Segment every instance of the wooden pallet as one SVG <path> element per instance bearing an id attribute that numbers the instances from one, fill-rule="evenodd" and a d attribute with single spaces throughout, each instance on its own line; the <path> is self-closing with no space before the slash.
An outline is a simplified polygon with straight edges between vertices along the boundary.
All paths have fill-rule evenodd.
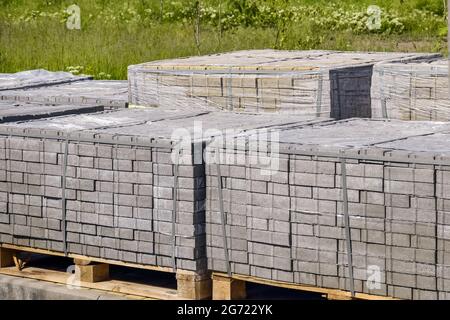
<path id="1" fill-rule="evenodd" d="M 176 290 L 145 284 L 132 283 L 123 281 L 109 279 L 109 269 L 110 265 L 164 272 L 173 272 L 172 268 L 135 264 L 99 258 L 70 254 L 66 257 L 73 259 L 75 272 L 75 277 L 69 279 L 72 275 L 66 272 L 33 267 L 27 267 L 26 254 L 35 254 L 64 257 L 63 253 L 46 250 L 13 245 L 5 244 L 0 244 L 0 274 L 29 278 L 57 283 L 66 284 L 76 283 L 76 285 L 81 287 L 134 296 L 142 298 L 162 299 L 166 300 L 187 299 L 199 300 L 211 298 L 212 292 L 212 283 L 210 274 L 197 274 L 191 271 L 177 270 L 176 274 L 177 286 Z"/>
<path id="2" fill-rule="evenodd" d="M 283 288 L 321 294 L 324 297 L 330 300 L 350 300 L 354 299 L 363 300 L 399 300 L 394 298 L 360 293 L 356 293 L 354 298 L 352 297 L 350 292 L 336 289 L 331 289 L 284 282 L 264 279 L 250 276 L 238 275 L 237 274 L 230 277 L 226 274 L 220 273 L 212 273 L 213 285 L 213 300 L 223 300 L 246 299 L 246 283 L 248 282 Z"/>
<path id="3" fill-rule="evenodd" d="M 370 300 L 397 300 L 393 298 L 360 293 L 352 297 L 350 292 L 336 289 L 331 289 L 283 282 L 236 274 L 231 277 L 222 273 L 199 275 L 189 271 L 178 270 L 176 275 L 177 285 L 177 290 L 146 284 L 133 283 L 109 278 L 109 266 L 114 265 L 155 271 L 172 272 L 172 268 L 135 264 L 99 258 L 71 254 L 67 256 L 73 259 L 75 266 L 76 284 L 83 288 L 89 288 L 122 295 L 138 299 L 162 299 L 166 300 L 187 299 L 193 299 L 198 300 L 212 298 L 218 300 L 246 299 L 246 283 L 248 282 L 289 289 L 321 294 L 329 300 L 349 300 L 353 299 Z M 63 284 L 71 284 L 70 276 L 67 272 L 27 266 L 27 261 L 23 257 L 25 253 L 64 257 L 63 253 L 46 250 L 6 244 L 0 244 L 0 274 L 46 281 Z"/>

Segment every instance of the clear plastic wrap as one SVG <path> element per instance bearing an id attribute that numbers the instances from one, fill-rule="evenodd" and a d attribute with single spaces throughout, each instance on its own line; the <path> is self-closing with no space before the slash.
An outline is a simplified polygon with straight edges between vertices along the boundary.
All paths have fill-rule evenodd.
<path id="1" fill-rule="evenodd" d="M 40 87 L 34 87 L 27 89 L 8 90 L 0 92 L 0 99 L 27 102 L 56 103 L 61 104 L 78 104 L 82 105 L 87 104 L 95 105 L 96 104 L 104 106 L 108 108 L 125 108 L 128 102 L 128 85 L 127 81 L 100 80 L 91 80 L 89 81 L 79 81 Z"/>
<path id="2" fill-rule="evenodd" d="M 53 72 L 41 69 L 34 70 L 30 70 L 11 74 L 0 74 L 0 91 L 33 87 L 64 83 L 89 79 L 92 79 L 87 76 L 76 76 L 68 72 Z"/>
<path id="3" fill-rule="evenodd" d="M 380 64 L 375 66 L 374 70 L 372 90 L 372 118 L 382 118 L 406 120 L 415 120 L 450 121 L 450 100 L 448 70 L 448 61 L 441 59 L 436 61 L 422 62 L 396 63 Z"/>
<path id="4" fill-rule="evenodd" d="M 167 103 L 182 104 L 196 103 L 206 107 L 211 107 L 244 112 L 260 112 L 313 115 L 320 117 L 333 117 L 338 119 L 354 117 L 370 117 L 370 90 L 373 65 L 378 62 L 430 58 L 429 54 L 377 53 L 321 51 L 294 51 L 254 50 L 180 59 L 159 61 L 130 66 L 128 70 L 129 90 L 129 100 L 132 105 L 151 106 Z"/>

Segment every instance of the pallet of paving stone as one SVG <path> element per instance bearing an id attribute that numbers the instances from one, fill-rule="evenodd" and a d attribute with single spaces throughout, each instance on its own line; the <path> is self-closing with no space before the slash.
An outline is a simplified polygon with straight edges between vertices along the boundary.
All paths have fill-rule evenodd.
<path id="1" fill-rule="evenodd" d="M 433 59 L 430 61 L 421 61 L 397 63 L 380 63 L 374 67 L 373 82 L 371 95 L 372 99 L 372 118 L 379 118 L 409 120 L 449 121 L 450 117 L 450 98 L 448 76 L 448 60 L 440 59 L 437 60 Z"/>
<path id="2" fill-rule="evenodd" d="M 399 203 L 391 203 L 389 214 L 397 219 L 402 221 L 403 225 L 391 223 L 390 236 L 392 242 L 397 247 L 390 252 L 390 262 L 387 277 L 399 284 L 400 281 L 409 281 L 415 284 L 421 291 L 413 290 L 412 296 L 444 300 L 450 299 L 450 211 L 449 203 L 450 194 L 450 130 L 430 135 L 410 137 L 403 140 L 387 142 L 378 146 L 389 151 L 389 155 L 403 154 L 408 153 L 410 157 L 415 157 L 421 160 L 421 163 L 415 165 L 411 164 L 405 168 L 393 167 L 389 173 L 389 179 L 391 191 L 401 195 L 403 201 Z M 408 209 L 405 196 L 413 192 L 419 195 L 410 198 L 410 203 Z M 412 295 L 409 289 L 399 288 L 404 295 Z M 430 184 L 434 184 L 434 190 L 431 190 Z M 414 226 L 410 221 L 416 222 Z"/>
<path id="3" fill-rule="evenodd" d="M 171 146 L 170 141 L 153 142 L 149 136 L 135 137 L 102 132 L 100 128 L 137 124 L 180 116 L 179 114 L 155 113 L 145 119 L 146 111 L 118 113 L 110 112 L 99 115 L 89 115 L 78 117 L 62 117 L 50 120 L 18 124 L 4 128 L 12 140 L 5 138 L 4 149 L 7 154 L 16 154 L 15 160 L 8 158 L 9 165 L 3 185 L 7 196 L 4 203 L 9 207 L 5 218 L 9 224 L 2 226 L 2 242 L 32 247 L 141 264 L 172 266 L 172 241 L 169 208 L 172 204 L 170 200 L 174 177 L 167 173 L 172 169 L 170 156 Z M 176 233 L 184 237 L 177 247 L 177 267 L 189 270 L 201 270 L 203 258 L 200 241 L 202 235 L 198 221 L 201 209 L 195 208 L 197 193 L 201 192 L 202 178 L 193 167 L 191 180 L 180 174 L 180 189 L 190 201 L 184 204 L 193 211 L 184 216 L 183 208 L 179 212 L 181 223 L 176 225 Z M 154 188 L 154 180 L 160 189 Z M 197 183 L 199 191 L 193 188 Z"/>
<path id="4" fill-rule="evenodd" d="M 31 70 L 9 74 L 4 73 L 0 75 L 0 91 L 9 90 L 23 89 L 53 85 L 88 80 L 92 79 L 92 77 L 86 76 L 76 76 L 70 73 L 66 72 L 53 72 L 41 69 Z"/>
<path id="5" fill-rule="evenodd" d="M 355 295 L 362 294 L 378 295 L 404 299 L 448 299 L 450 292 L 448 277 L 449 260 L 447 205 L 450 163 L 449 123 L 360 120 L 349 120 L 278 131 L 277 141 L 268 141 L 278 145 L 278 156 L 267 157 L 251 145 L 256 136 L 248 135 L 247 142 L 237 147 L 225 147 L 211 143 L 206 152 L 212 160 L 220 154 L 220 165 L 212 161 L 206 168 L 206 224 L 208 268 L 213 271 L 280 282 L 347 291 Z M 240 163 L 228 163 L 226 159 L 240 159 Z M 251 159 L 270 160 L 260 163 Z"/>
<path id="6" fill-rule="evenodd" d="M 100 112 L 104 110 L 104 106 L 86 105 L 56 105 L 43 103 L 29 102 L 22 102 L 6 100 L 0 100 L 0 123 L 31 120 L 32 119 L 46 118 L 74 114 L 79 114 Z"/>
<path id="7" fill-rule="evenodd" d="M 206 273 L 205 202 L 206 191 L 204 167 L 202 160 L 203 147 L 207 140 L 203 135 L 195 136 L 199 128 L 212 135 L 216 135 L 218 129 L 231 134 L 245 130 L 296 123 L 317 123 L 313 117 L 255 115 L 226 112 L 192 111 L 187 107 L 181 109 L 157 108 L 113 110 L 101 113 L 60 117 L 43 120 L 36 120 L 0 126 L 1 184 L 0 243 L 104 259 L 190 271 L 202 274 Z M 226 129 L 238 130 L 230 133 Z"/>
<path id="8" fill-rule="evenodd" d="M 79 81 L 43 87 L 36 87 L 27 89 L 11 90 L 4 91 L 0 93 L 0 100 L 13 100 L 27 102 L 35 102 L 59 104 L 72 104 L 83 105 L 87 104 L 94 105 L 101 105 L 107 108 L 125 108 L 128 104 L 128 81 L 98 80 L 91 80 L 89 81 Z"/>
<path id="9" fill-rule="evenodd" d="M 130 96 L 130 103 L 136 105 L 153 105 L 158 98 L 167 97 L 175 101 L 191 96 L 201 98 L 204 105 L 239 111 L 299 114 L 304 114 L 342 119 L 353 117 L 370 117 L 370 93 L 373 64 L 383 61 L 399 61 L 428 59 L 437 55 L 423 54 L 343 52 L 331 51 L 298 51 L 252 50 L 188 58 L 158 61 L 129 66 L 128 73 Z"/>

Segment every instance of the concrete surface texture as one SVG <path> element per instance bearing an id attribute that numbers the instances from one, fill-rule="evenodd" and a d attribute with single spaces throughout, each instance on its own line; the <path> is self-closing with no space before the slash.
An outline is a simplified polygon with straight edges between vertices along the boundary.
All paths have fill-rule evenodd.
<path id="1" fill-rule="evenodd" d="M 371 94 L 372 98 L 372 118 L 378 118 L 398 119 L 405 120 L 421 120 L 448 121 L 450 118 L 450 102 L 448 70 L 448 60 L 441 59 L 433 61 L 421 61 L 390 63 L 381 63 L 375 66 L 374 69 Z"/>
<path id="2" fill-rule="evenodd" d="M 119 295 L 109 294 L 106 292 L 90 289 L 76 288 L 78 289 L 70 289 L 64 285 L 46 282 L 37 280 L 21 278 L 4 275 L 0 275 L 0 300 L 126 300 L 126 297 Z"/>
<path id="3" fill-rule="evenodd" d="M 242 150 L 223 148 L 221 152 L 240 155 L 248 160 L 241 164 L 224 164 L 220 166 L 222 191 L 218 188 L 217 165 L 206 165 L 206 222 L 208 269 L 227 272 L 219 196 L 221 192 L 226 218 L 226 236 L 230 266 L 233 273 L 282 281 L 351 291 L 351 283 L 357 292 L 408 299 L 448 299 L 450 293 L 449 270 L 449 225 L 447 199 L 450 195 L 448 187 L 450 183 L 447 166 L 433 163 L 437 159 L 449 161 L 450 140 L 446 137 L 450 132 L 449 123 L 412 122 L 396 121 L 350 120 L 315 125 L 302 128 L 286 129 L 280 132 L 280 152 L 277 170 L 263 174 L 261 170 L 270 171 L 270 166 L 251 163 L 249 158 L 256 155 L 250 149 Z M 347 198 L 352 258 L 353 280 L 350 276 L 345 218 L 344 192 Z M 342 152 L 353 157 L 345 162 L 345 181 L 343 175 Z M 216 153 L 216 146 L 207 148 L 207 153 Z M 351 140 L 351 134 L 359 137 Z"/>
<path id="4" fill-rule="evenodd" d="M 129 67 L 130 103 L 138 105 L 149 105 L 158 104 L 156 97 L 166 97 L 174 102 L 187 97 L 196 98 L 197 103 L 213 107 L 242 111 L 299 114 L 305 114 L 343 119 L 353 117 L 370 117 L 370 90 L 373 64 L 383 61 L 400 61 L 430 59 L 437 56 L 428 54 L 380 53 L 322 51 L 298 51 L 252 50 L 206 56 L 151 62 Z"/>
<path id="5" fill-rule="evenodd" d="M 75 104 L 80 105 L 82 104 L 101 105 L 107 108 L 124 108 L 128 102 L 128 81 L 115 81 L 87 80 L 85 81 L 79 81 L 42 87 L 35 87 L 27 89 L 7 90 L 0 93 L 0 99 L 33 102 L 67 104 Z M 1 84 L 1 76 L 0 81 Z"/>

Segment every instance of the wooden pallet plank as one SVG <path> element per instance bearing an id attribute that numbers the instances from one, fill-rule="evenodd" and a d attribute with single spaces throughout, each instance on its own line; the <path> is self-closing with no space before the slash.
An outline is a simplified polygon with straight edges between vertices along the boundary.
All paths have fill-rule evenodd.
<path id="1" fill-rule="evenodd" d="M 15 254 L 16 253 L 12 250 L 4 248 L 0 248 L 0 268 L 14 266 L 15 264 L 14 258 Z"/>
<path id="2" fill-rule="evenodd" d="M 174 268 L 138 264 L 136 263 L 131 263 L 120 261 L 93 257 L 75 254 L 68 254 L 66 257 L 75 259 L 91 261 L 92 262 L 103 263 L 120 266 L 142 269 L 172 273 Z M 0 248 L 10 249 L 13 250 L 33 253 L 63 257 L 65 257 L 64 253 L 43 249 L 34 248 L 22 246 L 7 244 L 0 244 Z M 185 271 L 186 273 L 191 272 L 189 271 Z M 195 274 L 195 271 L 190 273 Z"/>
<path id="3" fill-rule="evenodd" d="M 0 274 L 24 278 L 27 278 L 55 283 L 64 284 L 75 288 L 79 287 L 93 289 L 122 295 L 153 299 L 170 300 L 176 300 L 180 299 L 177 294 L 176 290 L 169 289 L 145 284 L 132 283 L 118 280 L 110 280 L 94 283 L 79 281 L 71 274 L 65 272 L 33 267 L 28 267 L 22 270 L 21 271 L 14 267 L 6 267 L 0 269 Z"/>
<path id="4" fill-rule="evenodd" d="M 93 263 L 95 264 L 83 265 L 75 265 L 75 275 L 80 281 L 94 283 L 109 280 L 109 264 L 101 264 Z"/>
<path id="5" fill-rule="evenodd" d="M 211 274 L 207 273 L 202 275 L 193 275 L 189 273 L 186 273 L 180 270 L 176 273 L 177 283 L 177 288 L 178 294 L 180 298 L 184 298 L 198 300 L 210 299 L 212 295 L 212 283 Z"/>
<path id="6" fill-rule="evenodd" d="M 46 272 L 46 269 L 32 268 L 27 268 L 17 276 L 29 277 L 40 280 L 63 283 L 70 280 L 84 287 L 93 288 L 97 289 L 103 287 L 107 291 L 111 283 L 118 282 L 115 280 L 109 280 L 109 266 L 113 265 L 154 271 L 173 272 L 173 268 L 164 268 L 128 263 L 123 262 L 78 255 L 65 255 L 59 252 L 47 250 L 4 244 L 0 244 L 0 248 L 4 254 L 5 267 L 13 266 L 14 262 L 8 263 L 10 256 L 12 260 L 19 252 L 33 253 L 43 255 L 65 257 L 73 258 L 75 265 L 75 273 L 73 277 L 69 279 L 66 273 L 59 274 Z M 192 271 L 180 270 L 176 270 L 177 290 L 171 290 L 169 295 L 157 291 L 156 296 L 165 299 L 174 299 L 173 294 L 177 294 L 177 299 L 191 299 L 198 300 L 211 298 L 212 294 L 212 282 L 210 273 L 198 274 Z M 120 290 L 120 293 L 135 295 L 134 286 L 131 291 L 127 291 L 122 292 L 123 288 L 127 289 L 134 284 L 124 282 L 120 282 L 120 287 L 114 287 L 110 290 Z M 11 269 L 0 269 L 0 273 L 4 272 L 11 273 Z M 151 286 L 147 286 L 153 291 L 159 287 Z M 167 289 L 161 287 L 160 289 L 167 293 Z M 50 279 L 47 274 L 51 275 Z M 150 298 L 154 298 L 153 294 Z"/>
<path id="7" fill-rule="evenodd" d="M 278 287 L 295 290 L 315 293 L 319 293 L 325 295 L 328 299 L 333 300 L 348 300 L 352 299 L 367 300 L 400 300 L 390 297 L 373 295 L 361 293 L 356 293 L 354 298 L 352 297 L 350 292 L 337 289 L 333 289 L 310 286 L 285 282 L 277 281 L 242 275 L 235 274 L 230 278 L 237 280 Z M 224 278 L 229 278 L 228 275 L 221 273 L 213 273 L 213 298 L 216 294 L 218 297 L 222 294 L 214 289 L 222 290 L 220 284 L 216 287 L 216 283 L 215 279 L 220 279 L 222 282 Z"/>
<path id="8" fill-rule="evenodd" d="M 240 280 L 217 274 L 213 274 L 213 300 L 237 300 L 246 298 L 246 281 Z"/>

